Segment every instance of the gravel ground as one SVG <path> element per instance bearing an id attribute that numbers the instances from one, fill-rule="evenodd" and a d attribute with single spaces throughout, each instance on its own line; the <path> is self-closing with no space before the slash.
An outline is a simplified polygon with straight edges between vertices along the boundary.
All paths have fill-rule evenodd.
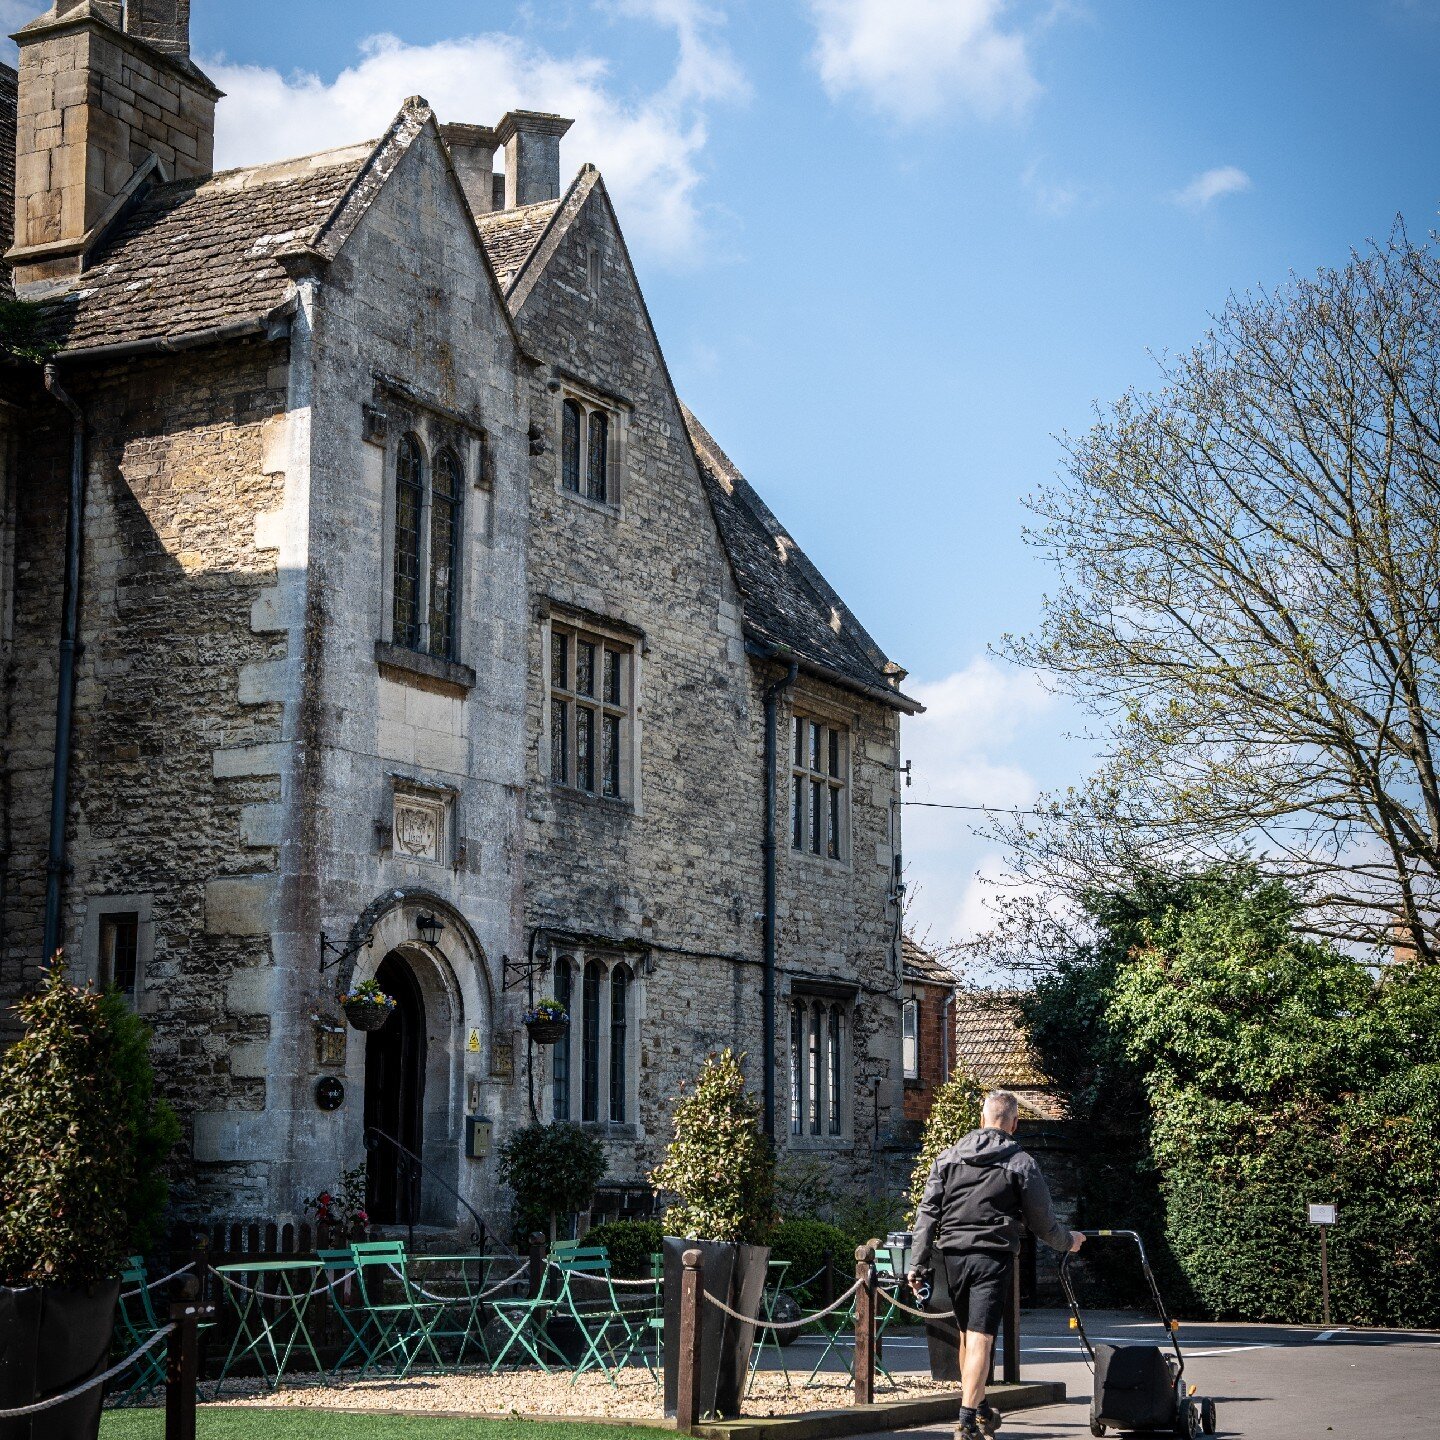
<path id="1" fill-rule="evenodd" d="M 618 1374 L 616 1388 L 594 1371 L 576 1378 L 529 1369 L 493 1375 L 468 1373 L 427 1376 L 399 1381 L 384 1378 L 347 1381 L 343 1374 L 327 1386 L 295 1379 L 276 1392 L 251 1381 L 228 1381 L 218 1407 L 273 1406 L 326 1409 L 465 1413 L 480 1416 L 606 1416 L 619 1419 L 658 1420 L 664 1414 L 660 1390 L 644 1370 L 631 1368 Z M 765 1417 L 850 1406 L 854 1392 L 849 1383 L 818 1383 L 810 1389 L 801 1388 L 801 1376 L 788 1388 L 782 1375 L 761 1373 L 743 1408 L 746 1416 Z M 907 1375 L 896 1388 L 877 1383 L 877 1399 L 913 1398 L 952 1388 L 918 1375 Z"/>

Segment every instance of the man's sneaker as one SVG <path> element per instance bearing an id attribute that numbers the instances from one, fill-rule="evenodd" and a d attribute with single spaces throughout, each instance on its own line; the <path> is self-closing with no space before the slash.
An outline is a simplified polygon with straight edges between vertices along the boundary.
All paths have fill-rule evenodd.
<path id="1" fill-rule="evenodd" d="M 987 1402 L 981 1403 L 977 1410 L 977 1424 L 984 1437 L 993 1437 L 999 1429 L 1002 1423 L 1002 1415 Z"/>
<path id="2" fill-rule="evenodd" d="M 985 1440 L 985 1434 L 975 1422 L 962 1422 L 955 1427 L 955 1440 Z"/>

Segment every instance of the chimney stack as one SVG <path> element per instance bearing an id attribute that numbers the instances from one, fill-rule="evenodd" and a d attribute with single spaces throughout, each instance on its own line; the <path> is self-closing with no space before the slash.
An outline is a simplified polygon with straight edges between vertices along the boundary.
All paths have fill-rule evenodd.
<path id="1" fill-rule="evenodd" d="M 441 125 L 442 136 L 448 148 L 458 177 L 473 214 L 478 217 L 496 208 L 493 162 L 497 142 L 494 130 L 485 126 L 455 123 Z"/>
<path id="2" fill-rule="evenodd" d="M 519 110 L 507 112 L 494 131 L 496 144 L 505 147 L 506 160 L 504 205 L 506 209 L 558 199 L 560 192 L 559 142 L 575 122 L 557 115 Z"/>
<path id="3" fill-rule="evenodd" d="M 74 276 L 83 269 L 85 256 L 126 201 L 152 157 L 164 179 L 206 177 L 213 169 L 215 103 L 222 94 L 189 59 L 189 0 L 129 0 L 123 12 L 119 0 L 56 0 L 48 12 L 18 32 L 19 68 L 15 206 L 15 248 L 9 253 L 17 288 Z"/>

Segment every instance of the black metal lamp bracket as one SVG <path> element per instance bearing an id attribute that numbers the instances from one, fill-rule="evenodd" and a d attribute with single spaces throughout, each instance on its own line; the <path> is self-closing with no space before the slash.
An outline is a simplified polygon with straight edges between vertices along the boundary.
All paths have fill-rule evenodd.
<path id="1" fill-rule="evenodd" d="M 330 940 L 323 930 L 320 935 L 320 971 L 322 975 L 328 970 L 340 966 L 357 955 L 361 949 L 368 949 L 374 944 L 375 935 L 372 928 L 363 938 L 346 945 L 342 945 Z"/>
<path id="2" fill-rule="evenodd" d="M 549 972 L 551 966 L 551 961 L 548 955 L 541 958 L 531 957 L 517 962 L 505 954 L 502 958 L 502 990 L 507 991 L 522 984 L 532 987 L 535 976 Z"/>

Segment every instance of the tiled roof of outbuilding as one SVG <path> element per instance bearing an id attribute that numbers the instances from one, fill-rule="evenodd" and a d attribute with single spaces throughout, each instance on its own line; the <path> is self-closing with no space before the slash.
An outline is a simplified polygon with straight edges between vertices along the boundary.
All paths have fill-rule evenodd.
<path id="1" fill-rule="evenodd" d="M 1021 1101 L 1022 1109 L 1041 1119 L 1063 1119 L 1064 1105 L 1053 1093 L 1053 1082 L 1044 1073 L 1020 1023 L 1018 994 L 1008 992 L 976 991 L 959 994 L 956 1005 L 956 1065 L 986 1090 L 1001 1088 L 1013 1091 Z"/>
<path id="2" fill-rule="evenodd" d="M 295 160 L 222 173 L 204 180 L 178 181 L 156 186 L 97 251 L 72 291 L 54 301 L 54 335 L 64 349 L 77 349 L 190 334 L 266 315 L 281 305 L 291 284 L 275 255 L 308 244 L 341 202 L 373 151 L 369 144 Z"/>
<path id="3" fill-rule="evenodd" d="M 18 86 L 17 71 L 0 63 L 0 254 L 9 249 L 13 241 L 15 161 L 17 132 Z M 8 298 L 12 293 L 9 267 L 0 260 L 0 297 Z"/>
<path id="4" fill-rule="evenodd" d="M 898 708 L 914 711 L 920 708 L 891 683 L 901 672 L 889 662 L 860 623 L 693 414 L 682 407 L 711 507 L 743 600 L 746 628 L 757 638 L 789 649 L 800 660 L 872 692 L 886 692 Z"/>
<path id="5" fill-rule="evenodd" d="M 913 981 L 954 987 L 958 983 L 956 974 L 907 934 L 902 939 L 902 956 L 905 979 Z"/>
<path id="6" fill-rule="evenodd" d="M 494 271 L 502 288 L 509 286 L 544 233 L 560 204 L 559 200 L 542 202 L 477 216 L 477 224 Z"/>

